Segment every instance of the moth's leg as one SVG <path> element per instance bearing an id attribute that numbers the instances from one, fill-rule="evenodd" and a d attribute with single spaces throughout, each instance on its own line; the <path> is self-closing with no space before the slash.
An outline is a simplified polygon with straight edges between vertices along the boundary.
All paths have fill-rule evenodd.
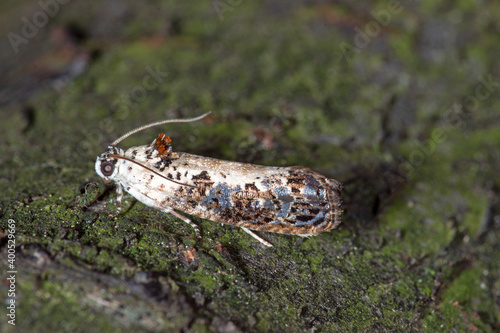
<path id="1" fill-rule="evenodd" d="M 121 212 L 122 206 L 123 193 L 123 189 L 121 184 L 116 184 L 116 193 L 117 197 L 116 201 L 117 203 L 117 208 L 115 213 L 109 215 L 110 218 L 116 218 L 119 214 Z"/>
<path id="2" fill-rule="evenodd" d="M 117 184 L 116 188 L 117 200 L 117 210 L 116 215 L 117 215 L 121 212 L 122 206 L 123 192 L 123 188 L 121 184 Z"/>
<path id="3" fill-rule="evenodd" d="M 163 211 L 171 214 L 182 220 L 191 226 L 195 231 L 197 238 L 201 238 L 200 232 L 198 226 L 194 223 L 188 218 L 178 213 L 171 208 L 162 208 Z"/>
<path id="4" fill-rule="evenodd" d="M 242 227 L 243 230 L 256 239 L 264 245 L 270 247 L 274 246 L 273 245 L 260 237 L 250 230 L 244 227 Z"/>

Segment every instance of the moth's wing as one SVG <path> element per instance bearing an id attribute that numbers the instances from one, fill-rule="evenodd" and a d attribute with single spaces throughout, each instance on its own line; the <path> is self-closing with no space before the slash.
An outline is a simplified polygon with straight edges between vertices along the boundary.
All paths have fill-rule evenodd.
<path id="1" fill-rule="evenodd" d="M 329 179 L 316 172 L 304 167 L 290 167 L 284 168 L 263 166 L 213 159 L 179 152 L 175 157 L 166 159 L 158 156 L 142 161 L 175 183 L 156 178 L 151 183 L 152 188 L 146 195 L 152 197 L 163 206 L 173 208 L 195 216 L 219 222 L 258 230 L 289 234 L 312 235 L 335 228 L 340 222 L 341 208 L 341 200 L 340 193 L 342 185 L 335 180 Z"/>
<path id="2" fill-rule="evenodd" d="M 228 162 L 223 168 L 212 165 L 194 176 L 197 189 L 187 188 L 181 190 L 184 204 L 177 208 L 194 215 L 223 223 L 244 227 L 251 229 L 288 234 L 312 235 L 335 228 L 340 222 L 341 208 L 341 202 L 340 193 L 342 186 L 339 182 L 329 179 L 318 173 L 303 167 L 280 168 L 257 166 L 242 163 Z"/>

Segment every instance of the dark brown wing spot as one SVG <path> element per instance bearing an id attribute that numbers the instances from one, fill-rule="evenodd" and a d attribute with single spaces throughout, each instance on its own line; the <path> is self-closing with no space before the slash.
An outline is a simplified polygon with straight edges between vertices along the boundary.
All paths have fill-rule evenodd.
<path id="1" fill-rule="evenodd" d="M 210 176 L 209 176 L 207 171 L 202 171 L 200 174 L 192 176 L 192 180 L 211 180 Z"/>
<path id="2" fill-rule="evenodd" d="M 255 183 L 249 183 L 245 184 L 245 189 L 248 191 L 258 191 L 260 190 L 256 187 Z"/>

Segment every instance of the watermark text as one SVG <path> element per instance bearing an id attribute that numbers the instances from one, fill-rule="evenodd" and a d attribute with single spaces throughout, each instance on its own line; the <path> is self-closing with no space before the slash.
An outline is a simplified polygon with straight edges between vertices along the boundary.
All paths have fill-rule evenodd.
<path id="1" fill-rule="evenodd" d="M 16 278 L 17 274 L 16 265 L 16 240 L 15 242 L 16 222 L 12 219 L 8 220 L 7 236 L 8 240 L 7 249 L 8 264 L 6 274 L 7 272 L 8 289 L 6 303 L 8 323 L 15 326 L 16 314 Z"/>

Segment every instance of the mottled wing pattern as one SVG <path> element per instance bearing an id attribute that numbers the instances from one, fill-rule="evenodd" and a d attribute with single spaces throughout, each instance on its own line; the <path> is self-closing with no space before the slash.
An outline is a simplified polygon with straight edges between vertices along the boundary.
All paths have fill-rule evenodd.
<path id="1" fill-rule="evenodd" d="M 189 165 L 191 161 L 184 153 L 179 153 L 188 169 L 184 170 L 182 165 L 178 165 L 174 162 L 171 166 L 185 176 L 185 183 L 196 187 L 178 187 L 175 200 L 170 200 L 168 204 L 177 209 L 187 213 L 223 223 L 258 230 L 288 234 L 313 235 L 335 228 L 340 223 L 341 207 L 340 193 L 342 184 L 304 167 L 292 167 L 284 168 L 256 166 L 247 164 L 209 159 L 205 158 L 205 170 L 197 170 Z M 226 168 L 220 169 L 219 162 L 225 162 Z"/>

